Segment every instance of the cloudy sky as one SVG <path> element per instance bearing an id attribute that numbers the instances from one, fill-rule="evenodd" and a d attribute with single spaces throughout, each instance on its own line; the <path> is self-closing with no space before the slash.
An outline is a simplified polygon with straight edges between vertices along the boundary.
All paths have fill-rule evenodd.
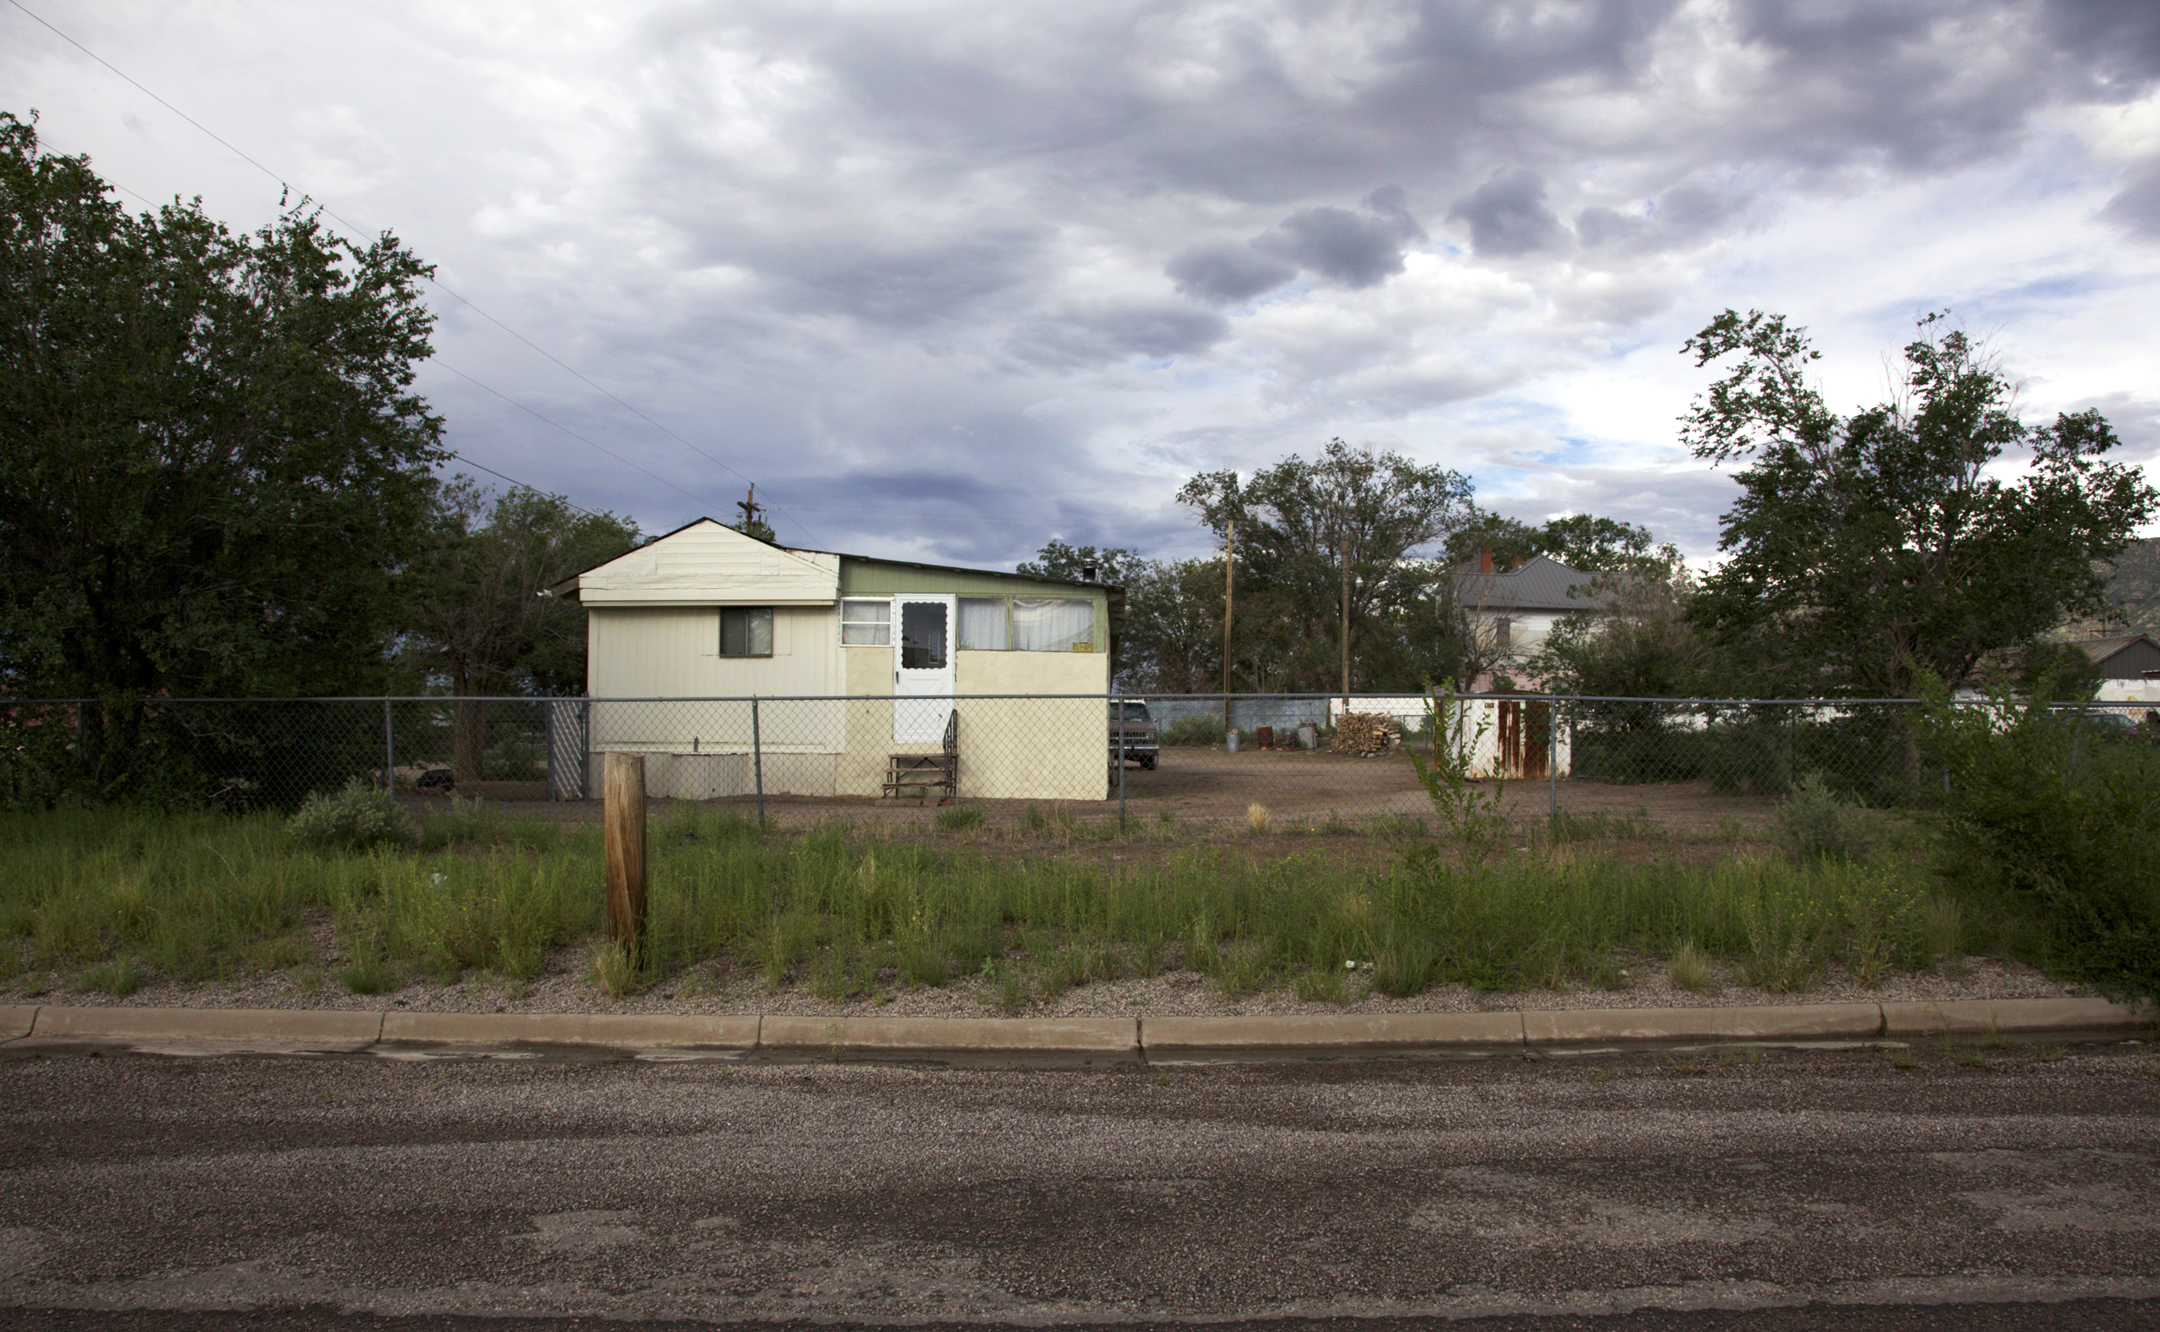
<path id="1" fill-rule="evenodd" d="M 1725 306 L 1783 311 L 1817 336 L 1834 406 L 1880 397 L 1886 361 L 1924 311 L 1948 308 L 2022 379 L 2028 416 L 2099 404 L 2156 477 L 2160 470 L 2160 6 L 2146 0 L 1487 3 L 540 3 L 22 0 L 35 13 L 343 218 L 402 236 L 478 311 L 437 290 L 438 356 L 423 379 L 457 449 L 478 463 L 660 530 L 730 507 L 754 478 L 784 541 L 900 557 L 1007 566 L 1053 536 L 1180 555 L 1207 543 L 1173 493 L 1197 469 L 1258 467 L 1340 436 L 1464 470 L 1487 506 L 1527 519 L 1589 511 L 1645 523 L 1695 556 L 1711 555 L 1732 482 L 1677 450 L 1674 420 L 1710 379 L 1678 353 L 1684 339 Z M 39 111 L 49 148 L 88 153 L 110 181 L 150 200 L 188 194 L 239 227 L 275 215 L 278 184 L 29 16 L 0 0 L 0 107 Z"/>

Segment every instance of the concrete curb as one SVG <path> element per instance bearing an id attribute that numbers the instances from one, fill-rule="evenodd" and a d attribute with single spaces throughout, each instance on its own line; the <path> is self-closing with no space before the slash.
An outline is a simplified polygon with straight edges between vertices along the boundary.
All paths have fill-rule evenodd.
<path id="1" fill-rule="evenodd" d="M 2044 1037 L 2089 1034 L 2132 1034 L 2152 1027 L 2155 1013 L 2149 1008 L 2134 1008 L 2100 999 L 2056 999 L 1892 1002 L 1881 1004 L 1886 1035 L 1893 1037 L 1990 1036 Z"/>
<path id="2" fill-rule="evenodd" d="M 0 1005 L 0 1045 L 25 1037 L 31 1033 L 38 1010 L 38 1005 Z"/>
<path id="3" fill-rule="evenodd" d="M 151 1053 L 451 1053 L 573 1048 L 655 1058 L 711 1056 L 791 1059 L 1051 1061 L 1088 1064 L 1539 1052 L 1701 1044 L 1806 1043 L 1926 1038 L 2127 1039 L 2154 1034 L 2155 1010 L 2094 999 L 1997 1000 L 1465 1013 L 1125 1018 L 954 1018 L 556 1014 L 478 1014 L 368 1010 L 250 1010 L 0 1005 L 0 1045 L 11 1051 L 52 1048 L 115 1047 Z"/>
<path id="4" fill-rule="evenodd" d="M 380 1040 L 385 1045 L 480 1047 L 522 1046 L 571 1047 L 693 1052 L 716 1051 L 744 1054 L 758 1047 L 760 1018 L 682 1015 L 527 1014 L 480 1014 L 392 1011 L 383 1016 Z"/>
<path id="5" fill-rule="evenodd" d="M 1102 1061 L 1136 1062 L 1141 1058 L 1140 1023 L 1135 1019 L 1101 1018 L 1044 1019 L 857 1017 L 834 1018 L 771 1015 L 761 1019 L 759 1052 L 792 1057 L 887 1058 L 927 1055 L 1076 1057 Z"/>
<path id="6" fill-rule="evenodd" d="M 205 1049 L 218 1052 L 347 1053 L 367 1049 L 380 1041 L 385 1015 L 378 1011 L 97 1008 L 39 1005 L 30 1034 L 10 1046 L 117 1046 L 149 1052 Z"/>

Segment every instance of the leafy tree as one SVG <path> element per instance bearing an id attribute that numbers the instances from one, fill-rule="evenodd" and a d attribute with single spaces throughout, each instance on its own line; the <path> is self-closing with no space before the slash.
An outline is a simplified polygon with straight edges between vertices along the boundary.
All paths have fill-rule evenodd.
<path id="1" fill-rule="evenodd" d="M 1602 610 L 1561 616 L 1528 667 L 1554 691 L 1582 696 L 1685 697 L 1702 690 L 1712 661 L 1704 635 L 1689 618 L 1694 589 L 1684 565 L 1676 560 L 1661 573 L 1641 573 L 1600 583 L 1608 598 Z"/>
<path id="2" fill-rule="evenodd" d="M 1892 400 L 1844 417 L 1832 412 L 1807 372 L 1820 354 L 1781 316 L 1725 311 L 1685 345 L 1700 364 L 1737 357 L 1732 368 L 1684 418 L 1683 441 L 1716 464 L 1740 460 L 1742 495 L 1723 520 L 1721 542 L 1730 559 L 1705 581 L 1694 619 L 1754 663 L 1752 686 L 1840 695 L 1912 696 L 1922 670 L 1958 687 L 1985 654 L 2031 640 L 2073 615 L 2099 611 L 2105 584 L 2094 563 L 2115 556 L 2160 500 L 2135 467 L 2105 461 L 2117 438 L 2097 411 L 2060 415 L 2049 424 L 2029 426 L 2016 415 L 2013 385 L 1967 336 L 1930 314 L 1904 352 L 1903 377 Z M 2021 479 L 2004 480 L 1991 471 L 1998 458 L 2028 451 L 2032 466 Z"/>
<path id="3" fill-rule="evenodd" d="M 1472 518 L 1471 484 L 1461 473 L 1334 440 L 1312 461 L 1294 455 L 1242 482 L 1234 471 L 1218 471 L 1194 477 L 1180 490 L 1179 501 L 1193 507 L 1220 539 L 1236 526 L 1238 649 L 1253 651 L 1250 662 L 1239 662 L 1244 687 L 1314 690 L 1393 686 L 1405 668 L 1390 652 L 1403 641 L 1396 618 L 1431 584 L 1430 565 L 1406 559 L 1413 550 L 1442 542 Z M 1248 621 L 1261 631 L 1248 638 L 1241 627 Z"/>
<path id="4" fill-rule="evenodd" d="M 517 488 L 492 497 L 463 476 L 444 489 L 437 531 L 408 581 L 407 655 L 430 674 L 445 677 L 456 695 L 581 693 L 585 686 L 586 616 L 576 603 L 547 593 L 554 583 L 632 549 L 639 539 L 635 524 L 614 514 L 576 512 L 563 497 Z M 453 731 L 454 765 L 461 780 L 479 778 L 485 723 L 482 703 L 456 704 Z"/>
<path id="5" fill-rule="evenodd" d="M 1656 544 L 1650 530 L 1640 525 L 1592 515 L 1566 515 L 1537 526 L 1480 510 L 1473 522 L 1453 535 L 1448 544 L 1448 559 L 1458 563 L 1477 560 L 1487 551 L 1501 570 L 1543 554 L 1583 572 L 1658 571 L 1680 558 L 1675 547 Z"/>
<path id="6" fill-rule="evenodd" d="M 1128 575 L 1125 626 L 1118 680 L 1122 690 L 1168 693 L 1216 693 L 1221 687 L 1224 564 L 1220 558 L 1145 562 Z"/>
<path id="7" fill-rule="evenodd" d="M 1128 586 L 1149 562 L 1128 548 L 1108 547 L 1098 550 L 1094 545 L 1076 546 L 1054 538 L 1041 547 L 1036 558 L 1019 564 L 1015 571 L 1021 575 L 1078 582 L 1089 580 L 1084 577 L 1086 569 L 1092 568 L 1096 571 L 1092 581 L 1119 587 Z"/>
<path id="8" fill-rule="evenodd" d="M 33 125 L 0 112 L 0 677 L 12 693 L 103 696 L 104 732 L 84 742 L 124 756 L 138 740 L 142 698 L 156 694 L 265 695 L 359 691 L 382 682 L 397 611 L 395 576 L 428 529 L 441 424 L 413 390 L 414 366 L 428 355 L 431 318 L 416 288 L 429 269 L 389 234 L 363 246 L 327 234 L 303 204 L 252 235 L 235 235 L 191 202 L 130 216 L 84 159 L 41 153 Z"/>

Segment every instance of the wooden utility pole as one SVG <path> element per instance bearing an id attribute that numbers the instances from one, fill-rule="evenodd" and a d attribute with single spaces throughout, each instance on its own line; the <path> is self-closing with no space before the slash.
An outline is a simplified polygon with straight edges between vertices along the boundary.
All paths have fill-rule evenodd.
<path id="1" fill-rule="evenodd" d="M 1233 635 L 1235 522 L 1234 516 L 1228 521 L 1226 545 L 1225 606 L 1222 669 L 1223 721 L 1226 735 L 1231 725 L 1230 685 Z"/>
<path id="2" fill-rule="evenodd" d="M 1345 544 L 1342 556 L 1341 598 L 1340 613 L 1341 665 L 1341 679 L 1345 713 L 1350 709 L 1351 675 L 1350 623 L 1350 572 L 1348 548 Z"/>
<path id="3" fill-rule="evenodd" d="M 1341 558 L 1340 642 L 1341 652 L 1341 679 L 1344 711 L 1347 715 L 1351 705 L 1350 588 L 1350 544 L 1347 513 L 1338 507 L 1337 534 Z"/>
<path id="4" fill-rule="evenodd" d="M 634 958 L 641 947 L 646 915 L 646 814 L 644 756 L 611 752 L 604 756 L 603 808 L 607 922 L 609 937 L 626 945 Z"/>

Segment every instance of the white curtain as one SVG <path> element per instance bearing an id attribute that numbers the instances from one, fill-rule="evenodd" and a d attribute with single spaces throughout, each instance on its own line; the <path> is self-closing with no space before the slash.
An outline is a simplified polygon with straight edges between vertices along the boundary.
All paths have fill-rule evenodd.
<path id="1" fill-rule="evenodd" d="M 1013 648 L 1020 650 L 1043 651 L 1071 651 L 1076 644 L 1092 643 L 1094 636 L 1094 607 L 1092 601 L 1077 599 L 1013 598 Z"/>
<path id="2" fill-rule="evenodd" d="M 1006 601 L 1002 598 L 991 599 L 963 598 L 958 601 L 959 648 L 965 650 L 1005 650 L 1009 647 L 1008 639 Z"/>
<path id="3" fill-rule="evenodd" d="M 883 646 L 889 644 L 891 605 L 890 600 L 842 600 L 841 640 L 843 645 L 856 646 Z"/>

